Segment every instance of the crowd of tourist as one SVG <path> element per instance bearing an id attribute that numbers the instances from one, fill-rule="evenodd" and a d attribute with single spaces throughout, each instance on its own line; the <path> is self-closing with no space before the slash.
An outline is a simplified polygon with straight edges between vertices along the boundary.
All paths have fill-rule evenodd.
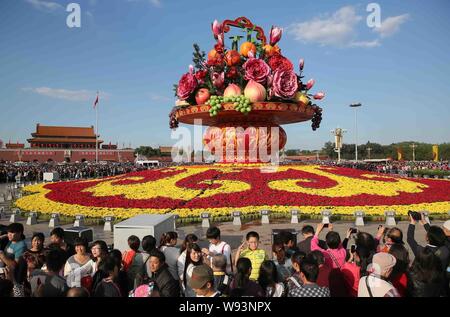
<path id="1" fill-rule="evenodd" d="M 437 162 L 433 161 L 398 161 L 376 162 L 367 162 L 361 161 L 357 162 L 351 161 L 343 161 L 339 162 L 332 160 L 326 161 L 318 161 L 310 162 L 308 163 L 330 166 L 337 166 L 358 169 L 387 174 L 394 174 L 407 177 L 412 177 L 418 171 L 428 170 L 437 171 L 450 171 L 450 165 L 449 161 L 441 161 Z"/>
<path id="2" fill-rule="evenodd" d="M 140 238 L 133 235 L 128 238 L 128 249 L 122 252 L 116 249 L 110 250 L 104 241 L 98 240 L 89 245 L 85 240 L 78 238 L 71 244 L 65 241 L 63 228 L 54 228 L 50 234 L 50 244 L 45 245 L 44 235 L 40 233 L 33 234 L 30 247 L 25 243 L 22 223 L 11 223 L 0 238 L 0 297 L 153 297 L 280 297 L 447 297 L 449 293 L 450 221 L 446 221 L 442 227 L 428 225 L 423 216 L 418 221 L 411 217 L 405 240 L 403 232 L 398 227 L 386 228 L 381 224 L 374 235 L 350 227 L 343 238 L 333 230 L 333 225 L 318 224 L 316 228 L 306 224 L 301 231 L 302 239 L 297 245 L 295 235 L 289 231 L 282 231 L 274 236 L 271 255 L 261 248 L 259 234 L 254 231 L 248 232 L 233 256 L 230 244 L 222 240 L 220 230 L 216 227 L 210 227 L 205 234 L 210 246 L 202 249 L 199 245 L 199 238 L 194 234 L 187 234 L 181 245 L 177 246 L 178 232 L 168 232 L 162 235 L 159 244 L 151 234 Z M 417 223 L 425 227 L 427 245 L 419 245 L 414 236 Z M 409 255 L 406 245 L 412 250 L 413 260 Z"/>
<path id="3" fill-rule="evenodd" d="M 104 163 L 62 163 L 58 164 L 52 163 L 25 163 L 21 164 L 7 163 L 0 163 L 0 183 L 14 183 L 18 181 L 23 182 L 42 181 L 44 172 L 57 172 L 61 180 L 82 179 L 113 176 L 144 169 L 146 167 L 137 166 L 132 162 L 124 163 L 106 162 Z"/>
<path id="4" fill-rule="evenodd" d="M 61 163 L 57 164 L 53 162 L 45 163 L 5 163 L 0 163 L 0 183 L 14 183 L 18 181 L 23 182 L 42 181 L 44 172 L 57 172 L 62 180 L 82 179 L 112 176 L 145 169 L 148 169 L 148 167 L 138 165 L 133 162 L 121 163 L 113 162 L 91 163 L 86 162 L 80 163 Z M 328 166 L 336 166 L 353 168 L 388 174 L 397 174 L 412 177 L 415 171 L 422 170 L 429 170 L 450 171 L 450 166 L 448 161 L 442 161 L 438 162 L 430 161 L 391 161 L 384 163 L 377 163 L 342 161 L 326 160 L 328 161 L 317 161 L 299 162 L 306 164 L 318 164 Z M 174 162 L 160 162 L 158 168 L 171 166 L 209 164 L 209 163 L 189 162 L 191 163 L 182 162 L 178 163 Z M 278 165 L 298 165 L 299 161 L 281 161 Z"/>

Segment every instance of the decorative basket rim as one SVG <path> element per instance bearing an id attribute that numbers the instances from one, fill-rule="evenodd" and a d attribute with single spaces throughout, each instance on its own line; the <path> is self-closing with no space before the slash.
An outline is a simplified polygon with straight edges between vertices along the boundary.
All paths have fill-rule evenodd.
<path id="1" fill-rule="evenodd" d="M 205 104 L 197 105 L 191 105 L 177 109 L 176 112 L 177 119 L 182 123 L 189 124 L 195 124 L 193 120 L 202 119 L 202 125 L 209 126 L 224 124 L 238 124 L 253 123 L 276 124 L 280 125 L 307 121 L 311 120 L 314 114 L 314 111 L 311 105 L 307 105 L 301 102 L 289 102 L 266 101 L 262 102 L 256 102 L 252 103 L 252 110 L 248 114 L 244 114 L 238 111 L 234 110 L 233 102 L 222 103 L 223 109 L 218 112 L 216 116 L 211 117 L 209 113 L 211 106 Z"/>

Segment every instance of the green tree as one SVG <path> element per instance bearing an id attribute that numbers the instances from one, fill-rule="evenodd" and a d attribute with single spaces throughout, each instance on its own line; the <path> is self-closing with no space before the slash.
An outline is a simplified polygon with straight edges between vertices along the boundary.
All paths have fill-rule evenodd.
<path id="1" fill-rule="evenodd" d="M 298 155 L 298 150 L 292 149 L 288 149 L 290 150 L 285 150 L 285 155 L 288 156 L 294 156 Z"/>

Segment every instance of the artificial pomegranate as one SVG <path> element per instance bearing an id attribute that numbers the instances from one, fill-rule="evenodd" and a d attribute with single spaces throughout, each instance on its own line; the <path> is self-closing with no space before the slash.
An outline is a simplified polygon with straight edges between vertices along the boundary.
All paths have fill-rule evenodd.
<path id="1" fill-rule="evenodd" d="M 206 88 L 200 88 L 197 92 L 195 96 L 196 103 L 199 104 L 197 105 L 203 104 L 207 101 L 208 101 L 210 97 L 210 93 L 208 89 Z"/>

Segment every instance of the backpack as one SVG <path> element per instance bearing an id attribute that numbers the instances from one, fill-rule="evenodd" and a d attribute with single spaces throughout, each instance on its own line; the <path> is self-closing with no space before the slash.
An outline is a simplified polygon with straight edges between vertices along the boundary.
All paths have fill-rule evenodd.
<path id="1" fill-rule="evenodd" d="M 136 274 L 134 281 L 134 289 L 140 285 L 145 284 L 150 282 L 150 278 L 147 273 L 146 263 L 150 258 L 150 256 L 149 255 L 145 261 L 144 262 L 141 271 L 137 273 Z"/>

